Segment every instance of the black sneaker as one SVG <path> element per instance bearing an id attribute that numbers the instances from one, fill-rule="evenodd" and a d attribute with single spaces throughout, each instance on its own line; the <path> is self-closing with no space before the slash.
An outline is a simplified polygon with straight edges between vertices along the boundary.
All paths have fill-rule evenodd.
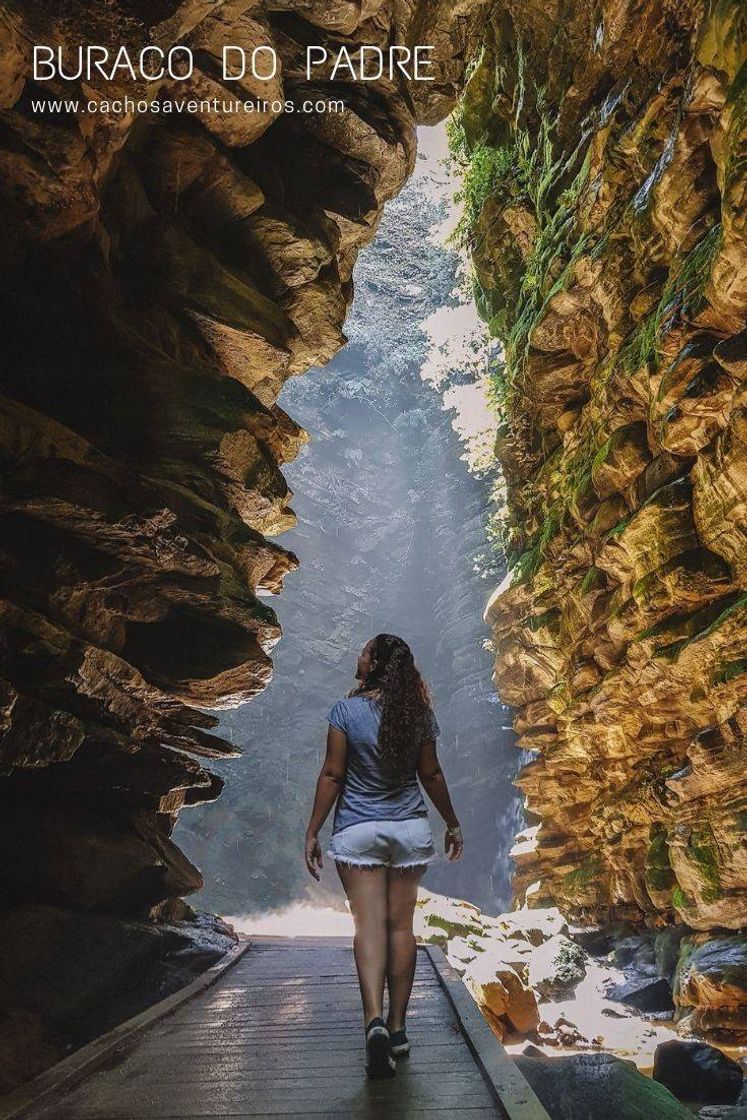
<path id="1" fill-rule="evenodd" d="M 410 1052 L 410 1043 L 408 1038 L 404 1029 L 399 1031 L 390 1033 L 391 1053 L 396 1058 L 408 1056 Z"/>
<path id="2" fill-rule="evenodd" d="M 391 1052 L 389 1032 L 383 1020 L 377 1017 L 370 1021 L 366 1029 L 366 1072 L 368 1076 L 373 1078 L 392 1077 L 396 1075 L 396 1063 Z"/>

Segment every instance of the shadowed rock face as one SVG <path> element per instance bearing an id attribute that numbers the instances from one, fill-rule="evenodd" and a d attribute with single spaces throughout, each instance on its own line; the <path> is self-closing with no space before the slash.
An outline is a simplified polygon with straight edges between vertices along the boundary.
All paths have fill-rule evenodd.
<path id="1" fill-rule="evenodd" d="M 471 232 L 481 309 L 506 344 L 505 429 L 498 443 L 510 484 L 513 577 L 497 590 L 485 612 L 496 642 L 495 680 L 502 699 L 518 707 L 519 746 L 537 752 L 518 782 L 538 823 L 516 847 L 516 887 L 536 905 L 551 900 L 576 916 L 645 918 L 654 924 L 679 918 L 699 930 L 747 924 L 747 851 L 745 840 L 747 701 L 747 434 L 744 383 L 747 366 L 747 173 L 747 23 L 740 3 L 603 2 L 592 17 L 587 4 L 495 3 L 480 59 L 468 83 L 462 117 L 467 155 L 488 165 Z"/>
<path id="2" fill-rule="evenodd" d="M 373 237 L 384 203 L 398 191 L 414 166 L 416 122 L 441 118 L 453 104 L 476 38 L 477 3 L 277 0 L 273 3 L 115 0 L 105 4 L 30 0 L 0 9 L 0 348 L 0 582 L 0 874 L 7 930 L 28 928 L 28 913 L 39 914 L 39 935 L 1 980 L 8 1045 L 0 1056 L 0 1088 L 64 1054 L 71 1037 L 35 994 L 31 971 L 63 967 L 67 989 L 85 991 L 70 1013 L 81 1020 L 112 993 L 103 972 L 96 992 L 78 981 L 89 970 L 84 937 L 69 936 L 59 950 L 59 923 L 74 931 L 93 911 L 109 920 L 189 918 L 181 896 L 200 889 L 203 877 L 170 839 L 179 809 L 215 799 L 224 782 L 201 764 L 236 753 L 215 731 L 214 709 L 235 707 L 267 686 L 280 627 L 264 596 L 277 593 L 297 557 L 269 538 L 295 523 L 281 469 L 308 437 L 275 402 L 285 379 L 329 360 L 342 344 L 356 253 Z M 185 83 L 30 81 L 33 43 L 73 50 L 83 43 L 126 48 L 133 58 L 146 45 L 189 45 L 197 65 Z M 304 45 L 348 46 L 410 42 L 433 45 L 436 81 L 409 87 L 404 81 L 332 82 L 321 70 L 314 83 L 301 82 Z M 337 114 L 178 113 L 176 101 L 188 99 L 329 98 L 345 101 Z M 281 60 L 275 81 L 220 83 L 220 53 L 225 43 L 245 48 L 271 43 Z M 32 99 L 52 96 L 96 100 L 102 111 L 46 115 L 33 112 Z M 114 114 L 101 101 L 126 96 L 158 105 L 158 112 Z"/>
<path id="3" fill-rule="evenodd" d="M 215 799 L 223 783 L 193 759 L 231 755 L 207 710 L 235 706 L 262 691 L 271 676 L 270 652 L 281 634 L 275 614 L 259 596 L 278 592 L 296 557 L 268 538 L 295 523 L 281 467 L 308 437 L 274 402 L 286 378 L 328 360 L 343 343 L 342 325 L 352 294 L 351 272 L 358 250 L 372 238 L 384 203 L 397 192 L 414 166 L 416 121 L 441 117 L 453 104 L 474 35 L 477 5 L 347 3 L 119 3 L 96 5 L 74 1 L 65 5 L 37 2 L 7 6 L 2 17 L 0 172 L 2 176 L 2 493 L 0 688 L 0 852 L 4 899 L 154 916 L 201 884 L 200 874 L 168 839 L 180 807 Z M 197 61 L 193 77 L 182 83 L 89 82 L 81 93 L 93 101 L 127 95 L 160 104 L 158 113 L 45 115 L 31 111 L 35 96 L 81 96 L 79 82 L 30 82 L 32 42 L 72 49 L 82 42 L 126 47 L 134 57 L 144 44 L 190 46 Z M 411 41 L 434 46 L 436 81 L 429 83 L 300 81 L 304 44 L 347 45 Z M 188 118 L 167 109 L 179 97 L 231 99 L 341 97 L 344 112 L 303 116 L 218 112 Z M 282 64 L 274 82 L 219 82 L 222 44 L 275 46 Z"/>

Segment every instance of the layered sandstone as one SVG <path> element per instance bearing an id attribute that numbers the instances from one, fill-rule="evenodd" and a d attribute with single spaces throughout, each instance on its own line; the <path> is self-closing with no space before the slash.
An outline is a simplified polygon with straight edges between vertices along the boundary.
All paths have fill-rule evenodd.
<path id="1" fill-rule="evenodd" d="M 747 368 L 747 21 L 741 3 L 606 0 L 595 7 L 497 0 L 470 80 L 454 138 L 466 161 L 467 238 L 473 253 L 478 302 L 494 333 L 505 341 L 505 366 L 495 376 L 506 420 L 498 445 L 508 478 L 510 573 L 485 610 L 495 643 L 495 680 L 502 699 L 515 706 L 519 746 L 535 754 L 518 778 L 533 822 L 515 849 L 517 890 L 538 906 L 554 902 L 568 914 L 599 919 L 622 916 L 655 924 L 679 919 L 699 930 L 747 925 L 747 397 L 743 386 Z"/>
<path id="2" fill-rule="evenodd" d="M 30 0 L 6 4 L 0 18 L 2 375 L 0 426 L 2 544 L 0 548 L 0 862 L 4 906 L 34 905 L 119 916 L 171 919 L 185 913 L 179 897 L 200 887 L 201 875 L 169 839 L 179 809 L 216 798 L 223 784 L 203 763 L 236 752 L 215 733 L 214 709 L 238 705 L 267 686 L 280 627 L 264 596 L 278 593 L 297 557 L 270 539 L 294 521 L 281 468 L 308 436 L 275 403 L 284 379 L 328 360 L 341 345 L 356 253 L 374 234 L 384 203 L 397 192 L 414 166 L 416 122 L 440 118 L 453 105 L 474 40 L 478 4 L 228 0 L 57 4 Z M 145 44 L 190 46 L 197 66 L 188 82 L 31 82 L 31 44 L 71 47 L 92 42 L 136 54 Z M 436 81 L 410 89 L 403 80 L 348 84 L 319 73 L 311 86 L 304 81 L 301 62 L 307 42 L 338 48 L 416 42 L 433 45 Z M 276 81 L 222 83 L 218 59 L 225 42 L 242 47 L 273 44 L 281 63 Z M 35 113 L 35 97 L 80 97 L 96 103 L 126 95 L 158 104 L 158 112 Z M 261 108 L 261 98 L 343 100 L 338 113 L 276 114 Z M 184 114 L 175 105 L 186 98 L 219 98 L 219 110 Z M 255 101 L 256 113 L 222 111 L 220 99 Z"/>

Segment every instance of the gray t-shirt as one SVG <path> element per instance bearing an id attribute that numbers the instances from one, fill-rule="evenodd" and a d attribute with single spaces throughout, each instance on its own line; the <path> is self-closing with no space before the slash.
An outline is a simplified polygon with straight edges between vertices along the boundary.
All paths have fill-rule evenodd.
<path id="1" fill-rule="evenodd" d="M 337 701 L 327 715 L 327 721 L 345 733 L 348 745 L 347 768 L 342 788 L 338 797 L 333 822 L 333 835 L 350 825 L 370 820 L 400 820 L 427 815 L 427 809 L 418 783 L 416 770 L 419 754 L 419 746 L 413 749 L 410 772 L 402 783 L 395 781 L 382 770 L 377 744 L 381 710 L 379 702 L 367 696 L 354 696 Z M 431 734 L 434 739 L 440 734 L 440 727 L 431 708 Z"/>

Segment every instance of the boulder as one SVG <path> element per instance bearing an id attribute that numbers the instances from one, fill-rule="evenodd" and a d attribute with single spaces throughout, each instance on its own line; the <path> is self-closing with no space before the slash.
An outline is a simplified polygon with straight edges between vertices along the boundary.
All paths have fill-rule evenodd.
<path id="1" fill-rule="evenodd" d="M 445 947 L 450 938 L 482 935 L 484 929 L 479 908 L 465 901 L 452 899 L 448 897 L 420 891 L 416 905 L 414 920 L 414 930 L 416 937 L 425 942 L 437 944 Z"/>
<path id="2" fill-rule="evenodd" d="M 581 947 L 562 935 L 556 935 L 534 949 L 529 957 L 528 982 L 533 989 L 544 996 L 549 996 L 571 992 L 586 975 L 586 955 Z"/>
<path id="3" fill-rule="evenodd" d="M 641 1074 L 632 1062 L 624 1061 L 606 1053 L 545 1058 L 520 1056 L 515 1062 L 553 1120 L 598 1120 L 613 1116 L 615 1120 L 692 1120 L 692 1114 L 662 1086 Z"/>
<path id="4" fill-rule="evenodd" d="M 711 937 L 702 934 L 684 938 L 675 978 L 674 992 L 678 1017 L 689 1016 L 692 1029 L 697 1032 L 726 1031 L 741 1037 L 747 1037 L 747 940 L 741 936 L 723 936 Z"/>
<path id="5" fill-rule="evenodd" d="M 718 1049 L 703 1042 L 671 1040 L 660 1044 L 655 1051 L 654 1060 L 653 1079 L 666 1086 L 679 1100 L 691 1103 L 698 1102 L 714 1104 L 735 1104 L 739 1098 L 743 1084 L 743 1074 L 741 1066 Z"/>
<path id="6" fill-rule="evenodd" d="M 644 976 L 657 976 L 654 940 L 654 934 L 649 932 L 643 934 L 629 935 L 616 940 L 611 953 L 611 960 L 616 967 L 624 969 L 628 978 L 632 978 L 628 971 Z"/>
<path id="7" fill-rule="evenodd" d="M 501 1039 L 510 1029 L 524 1035 L 537 1029 L 540 1019 L 535 993 L 523 981 L 514 967 L 506 961 L 502 954 L 502 946 L 498 944 L 477 955 L 466 967 L 463 979 L 489 1023 Z"/>
<path id="8" fill-rule="evenodd" d="M 609 987 L 606 992 L 606 998 L 618 1001 L 641 1012 L 665 1012 L 674 1010 L 671 990 L 667 981 L 661 978 L 648 979 L 638 978 Z"/>

